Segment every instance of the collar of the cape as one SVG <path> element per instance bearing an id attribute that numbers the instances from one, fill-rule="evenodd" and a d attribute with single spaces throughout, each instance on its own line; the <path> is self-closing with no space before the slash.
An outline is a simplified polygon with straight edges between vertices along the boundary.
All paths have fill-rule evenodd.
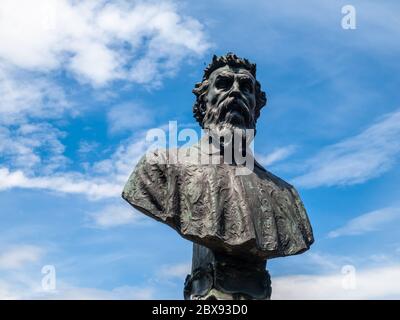
<path id="1" fill-rule="evenodd" d="M 220 149 L 215 144 L 211 143 L 210 144 L 209 135 L 204 134 L 201 139 L 191 146 L 190 148 L 194 148 L 200 151 L 201 153 L 209 155 L 216 155 L 220 154 Z M 267 171 L 261 164 L 257 162 L 255 158 L 253 158 L 255 167 L 259 168 L 261 170 L 266 172 Z"/>

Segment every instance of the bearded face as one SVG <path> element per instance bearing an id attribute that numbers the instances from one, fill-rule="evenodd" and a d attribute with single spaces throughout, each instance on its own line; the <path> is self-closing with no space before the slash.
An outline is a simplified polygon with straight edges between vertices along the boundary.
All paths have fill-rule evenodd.
<path id="1" fill-rule="evenodd" d="M 256 81 L 252 74 L 247 70 L 242 68 L 237 68 L 225 66 L 214 71 L 209 78 L 209 85 L 206 97 L 206 108 L 203 120 L 203 125 L 205 129 L 215 130 L 234 129 L 255 129 L 255 114 L 256 102 L 255 87 Z"/>

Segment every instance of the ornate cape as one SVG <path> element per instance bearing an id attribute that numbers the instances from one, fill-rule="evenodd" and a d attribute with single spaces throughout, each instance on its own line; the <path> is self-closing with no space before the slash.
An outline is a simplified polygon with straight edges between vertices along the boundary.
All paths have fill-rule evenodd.
<path id="1" fill-rule="evenodd" d="M 174 164 L 170 161 L 173 156 L 166 150 L 158 150 L 144 156 L 140 161 L 125 186 L 121 196 L 134 207 L 143 213 L 174 228 L 181 236 L 215 251 L 230 254 L 235 254 L 257 260 L 297 254 L 308 250 L 314 240 L 311 226 L 301 199 L 294 187 L 266 170 L 256 162 L 252 174 L 239 176 L 235 174 L 236 165 L 220 164 L 203 165 L 186 160 Z M 206 153 L 200 142 L 189 148 L 174 149 L 181 155 L 199 155 Z"/>

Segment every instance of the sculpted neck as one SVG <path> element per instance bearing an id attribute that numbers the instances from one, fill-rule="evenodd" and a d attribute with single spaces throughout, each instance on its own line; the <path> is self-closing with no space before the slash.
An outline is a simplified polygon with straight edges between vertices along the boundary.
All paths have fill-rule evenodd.
<path id="1" fill-rule="evenodd" d="M 211 150 L 211 153 L 215 154 L 217 153 L 227 159 L 232 159 L 233 163 L 239 163 L 235 159 L 246 157 L 246 158 L 250 156 L 253 157 L 252 146 L 252 142 L 254 139 L 254 130 L 250 129 L 225 128 L 221 130 L 206 130 L 205 136 L 204 138 L 207 142 Z"/>

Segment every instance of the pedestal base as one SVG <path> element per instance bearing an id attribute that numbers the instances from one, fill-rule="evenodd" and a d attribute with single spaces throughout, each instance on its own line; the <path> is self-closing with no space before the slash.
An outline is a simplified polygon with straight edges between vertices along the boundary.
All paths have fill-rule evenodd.
<path id="1" fill-rule="evenodd" d="M 187 300 L 243 300 L 256 299 L 261 300 L 270 299 L 271 293 L 271 283 L 269 274 L 266 270 L 266 261 L 249 260 L 218 253 L 198 244 L 193 244 L 192 273 L 186 277 L 184 290 L 184 298 Z"/>

